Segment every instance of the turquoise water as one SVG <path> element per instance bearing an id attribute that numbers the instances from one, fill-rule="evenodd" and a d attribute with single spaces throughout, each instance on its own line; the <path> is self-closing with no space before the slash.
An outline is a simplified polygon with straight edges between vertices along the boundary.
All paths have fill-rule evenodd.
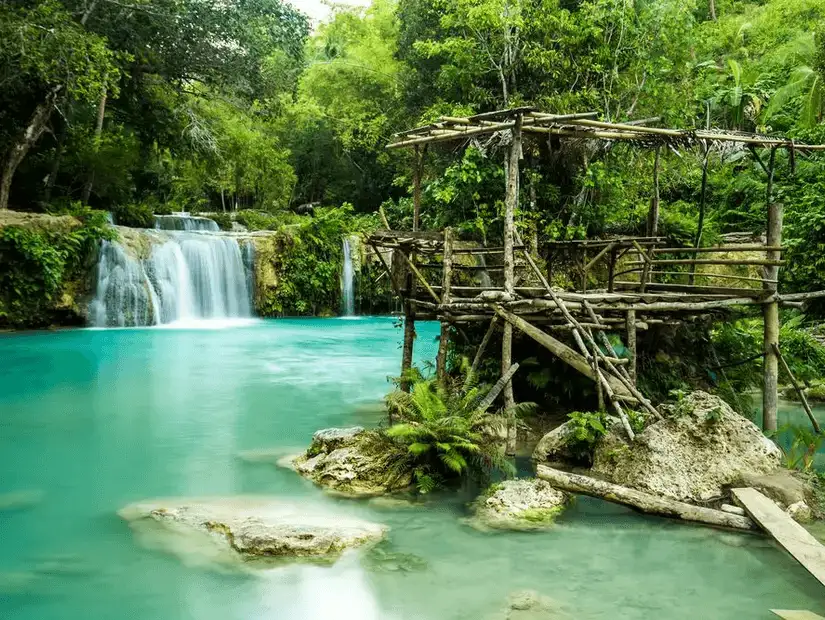
<path id="1" fill-rule="evenodd" d="M 290 450 L 306 446 L 313 431 L 326 426 L 379 423 L 377 403 L 388 387 L 386 376 L 397 373 L 401 335 L 391 319 L 254 321 L 223 329 L 154 329 L 90 330 L 0 335 L 0 508 L 0 588 L 0 618 L 7 620 L 165 619 L 230 620 L 274 619 L 445 620 L 493 618 L 511 591 L 531 588 L 562 603 L 574 618 L 772 619 L 769 608 L 806 608 L 825 615 L 822 589 L 803 569 L 764 539 L 641 516 L 622 508 L 583 498 L 561 519 L 555 531 L 539 534 L 482 534 L 463 524 L 464 506 L 458 499 L 436 498 L 422 506 L 403 508 L 329 497 L 290 471 L 237 459 L 241 451 L 263 448 Z M 170 555 L 141 548 L 115 512 L 127 503 L 157 496 L 229 495 L 242 493 L 269 494 L 390 525 L 391 532 L 380 556 L 355 554 L 330 567 L 294 564 L 253 576 L 222 573 L 186 564 Z M 416 349 L 423 359 L 434 357 L 436 325 L 422 325 Z M 32 505 L 11 509 L 8 492 Z"/>

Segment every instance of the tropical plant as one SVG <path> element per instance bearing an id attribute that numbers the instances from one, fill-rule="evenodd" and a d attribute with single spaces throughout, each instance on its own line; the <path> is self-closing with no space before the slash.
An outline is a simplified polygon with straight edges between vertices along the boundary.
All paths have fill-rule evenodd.
<path id="1" fill-rule="evenodd" d="M 592 462 L 592 455 L 596 444 L 600 438 L 607 433 L 605 412 L 585 412 L 575 411 L 568 414 L 570 434 L 565 445 L 576 459 L 588 464 Z"/>
<path id="2" fill-rule="evenodd" d="M 825 432 L 817 433 L 807 426 L 796 425 L 789 423 L 779 428 L 774 437 L 790 436 L 790 444 L 786 447 L 781 446 L 783 453 L 786 468 L 809 472 L 813 468 L 815 456 L 825 443 Z"/>
<path id="3" fill-rule="evenodd" d="M 433 379 L 424 379 L 419 376 L 408 393 L 398 390 L 390 393 L 386 399 L 389 411 L 401 421 L 387 429 L 386 434 L 404 446 L 411 457 L 414 477 L 420 491 L 426 493 L 444 485 L 449 481 L 468 477 L 484 480 L 496 471 L 506 474 L 514 473 L 513 465 L 506 459 L 497 442 L 484 431 L 491 416 L 479 407 L 486 390 L 478 385 L 465 391 L 449 388 Z"/>

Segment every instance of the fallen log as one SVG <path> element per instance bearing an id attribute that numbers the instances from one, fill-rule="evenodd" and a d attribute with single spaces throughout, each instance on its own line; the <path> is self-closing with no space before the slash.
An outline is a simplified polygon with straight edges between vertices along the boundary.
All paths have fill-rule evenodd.
<path id="1" fill-rule="evenodd" d="M 541 464 L 537 468 L 537 477 L 549 482 L 556 489 L 582 494 L 629 506 L 646 513 L 703 523 L 716 526 L 747 530 L 757 530 L 758 528 L 750 518 L 654 495 L 582 475 L 565 472 Z"/>

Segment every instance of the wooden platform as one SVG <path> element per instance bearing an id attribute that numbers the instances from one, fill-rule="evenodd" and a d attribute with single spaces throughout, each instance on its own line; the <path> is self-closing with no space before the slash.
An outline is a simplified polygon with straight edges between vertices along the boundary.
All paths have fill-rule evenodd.
<path id="1" fill-rule="evenodd" d="M 752 488 L 738 488 L 732 490 L 732 494 L 750 516 L 757 523 L 813 575 L 821 584 L 825 586 L 825 547 L 821 544 L 806 530 L 778 507 L 774 502 L 758 491 Z"/>
<path id="2" fill-rule="evenodd" d="M 772 609 L 771 611 L 776 615 L 785 620 L 825 620 L 822 616 L 806 610 L 786 610 Z"/>

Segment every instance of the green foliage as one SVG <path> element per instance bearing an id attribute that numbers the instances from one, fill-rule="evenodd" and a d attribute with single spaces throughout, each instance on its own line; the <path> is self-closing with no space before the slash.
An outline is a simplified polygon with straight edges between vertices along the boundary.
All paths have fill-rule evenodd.
<path id="1" fill-rule="evenodd" d="M 575 411 L 568 414 L 569 424 L 571 432 L 566 444 L 571 453 L 576 459 L 589 464 L 592 460 L 593 451 L 598 440 L 607 433 L 606 418 L 604 412 L 585 412 Z"/>
<path id="2" fill-rule="evenodd" d="M 495 471 L 513 474 L 513 466 L 503 455 L 499 448 L 483 431 L 489 415 L 477 408 L 484 392 L 481 387 L 473 387 L 465 393 L 455 388 L 445 388 L 432 379 L 421 379 L 414 382 L 409 393 L 398 390 L 389 394 L 386 399 L 388 408 L 399 422 L 387 429 L 387 435 L 406 447 L 411 460 L 415 479 L 421 493 L 428 493 L 452 480 L 469 477 L 485 480 Z"/>
<path id="3" fill-rule="evenodd" d="M 114 206 L 112 210 L 114 221 L 119 225 L 138 228 L 154 228 L 154 211 L 152 205 L 145 203 L 130 203 Z"/>
<path id="4" fill-rule="evenodd" d="M 74 205 L 71 213 L 81 221 L 79 226 L 71 225 L 63 229 L 10 226 L 0 228 L 0 324 L 14 327 L 48 325 L 56 315 L 55 310 L 59 297 L 68 281 L 79 276 L 88 258 L 95 250 L 101 239 L 109 239 L 114 236 L 107 224 L 105 214 Z"/>
<path id="5" fill-rule="evenodd" d="M 825 433 L 816 433 L 808 425 L 801 426 L 787 423 L 777 430 L 776 435 L 790 435 L 790 443 L 787 449 L 783 447 L 784 463 L 787 468 L 794 469 L 804 472 L 811 472 L 817 452 L 825 445 Z"/>

